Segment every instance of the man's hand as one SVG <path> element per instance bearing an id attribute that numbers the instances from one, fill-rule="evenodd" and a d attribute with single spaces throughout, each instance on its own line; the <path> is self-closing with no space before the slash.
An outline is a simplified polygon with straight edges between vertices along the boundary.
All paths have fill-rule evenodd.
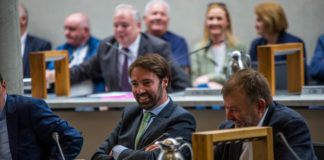
<path id="1" fill-rule="evenodd" d="M 144 149 L 146 150 L 144 151 L 151 152 L 155 150 L 160 148 L 159 147 L 157 144 L 153 144 L 151 145 Z"/>
<path id="2" fill-rule="evenodd" d="M 54 83 L 55 81 L 55 70 L 46 70 L 46 80 L 50 83 Z"/>

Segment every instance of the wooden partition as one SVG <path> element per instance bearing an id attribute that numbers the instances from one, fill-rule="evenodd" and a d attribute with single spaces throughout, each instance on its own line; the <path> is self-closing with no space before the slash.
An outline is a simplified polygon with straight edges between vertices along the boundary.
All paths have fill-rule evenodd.
<path id="1" fill-rule="evenodd" d="M 68 51 L 64 50 L 62 51 L 50 51 L 32 52 L 30 55 L 30 71 L 32 80 L 31 83 L 32 87 L 31 91 L 32 93 L 32 97 L 43 98 L 43 99 L 47 98 L 46 71 L 46 61 L 55 61 L 55 86 L 56 96 L 69 96 L 70 94 L 70 79 L 68 63 L 69 63 L 68 58 Z"/>
<path id="2" fill-rule="evenodd" d="M 253 159 L 262 160 L 273 160 L 274 156 L 273 151 L 273 142 L 272 127 L 243 127 L 245 128 L 226 129 L 222 130 L 208 131 L 200 132 L 196 132 L 192 134 L 192 144 L 193 154 L 194 160 L 214 160 L 214 153 L 213 149 L 215 144 L 226 143 L 234 143 L 234 141 L 251 141 L 253 146 Z"/>
<path id="3" fill-rule="evenodd" d="M 304 73 L 303 44 L 301 43 L 287 43 L 283 44 L 267 45 L 262 46 L 258 46 L 257 50 L 258 56 L 258 71 L 262 73 L 267 79 L 269 83 L 273 97 L 275 94 L 275 58 L 273 58 L 277 55 L 287 55 L 287 84 L 289 93 L 300 93 L 304 84 Z"/>

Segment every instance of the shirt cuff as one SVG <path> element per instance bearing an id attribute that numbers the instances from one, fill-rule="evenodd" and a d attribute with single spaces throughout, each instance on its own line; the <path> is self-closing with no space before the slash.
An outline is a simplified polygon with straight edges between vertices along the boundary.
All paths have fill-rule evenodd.
<path id="1" fill-rule="evenodd" d="M 117 160 L 120 154 L 121 153 L 125 150 L 127 149 L 127 148 L 121 145 L 117 145 L 113 147 L 112 150 L 113 156 L 115 160 Z"/>

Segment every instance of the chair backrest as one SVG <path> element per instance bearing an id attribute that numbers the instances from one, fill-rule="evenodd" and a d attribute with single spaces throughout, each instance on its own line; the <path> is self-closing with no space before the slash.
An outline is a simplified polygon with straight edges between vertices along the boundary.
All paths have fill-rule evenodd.
<path id="1" fill-rule="evenodd" d="M 314 142 L 313 145 L 315 153 L 315 155 L 316 155 L 318 160 L 323 160 L 324 158 L 324 143 L 318 143 Z"/>
<path id="2" fill-rule="evenodd" d="M 213 149 L 214 147 L 214 143 L 218 144 L 222 143 L 230 143 L 240 141 L 251 141 L 253 146 L 253 159 L 262 160 L 274 160 L 273 147 L 273 142 L 272 127 L 243 127 L 245 128 L 226 129 L 222 130 L 208 131 L 200 132 L 196 132 L 192 134 L 192 144 L 193 154 L 194 160 L 214 160 L 214 153 Z"/>
<path id="3" fill-rule="evenodd" d="M 257 50 L 258 56 L 258 71 L 262 73 L 267 79 L 269 83 L 272 94 L 274 97 L 276 91 L 275 86 L 276 81 L 275 80 L 275 60 L 274 56 L 279 55 L 287 55 L 287 78 L 288 92 L 300 93 L 304 84 L 304 72 L 303 43 L 286 43 L 284 44 L 280 44 L 268 45 L 258 46 Z"/>
<path id="4" fill-rule="evenodd" d="M 68 51 L 64 50 L 60 51 L 46 51 L 32 52 L 30 55 L 30 69 L 31 77 L 32 97 L 43 98 L 47 98 L 46 77 L 46 61 L 55 61 L 55 88 L 56 96 L 69 96 L 70 94 L 70 79 L 68 63 Z"/>
<path id="5" fill-rule="evenodd" d="M 275 89 L 278 90 L 283 90 L 287 91 L 287 61 L 283 60 L 284 61 L 275 61 L 275 83 Z M 252 68 L 257 71 L 258 69 L 258 62 L 253 62 L 252 64 Z"/>

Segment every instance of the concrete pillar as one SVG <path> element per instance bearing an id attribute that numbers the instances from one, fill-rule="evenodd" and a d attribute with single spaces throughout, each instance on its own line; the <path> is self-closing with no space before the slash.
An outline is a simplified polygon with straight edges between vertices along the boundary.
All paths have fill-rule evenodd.
<path id="1" fill-rule="evenodd" d="M 3 77 L 7 83 L 7 92 L 10 94 L 23 94 L 23 85 L 22 78 L 23 80 L 22 67 L 21 49 L 20 42 L 20 31 L 18 13 L 19 15 L 18 8 L 18 0 L 0 0 L 0 71 Z"/>

